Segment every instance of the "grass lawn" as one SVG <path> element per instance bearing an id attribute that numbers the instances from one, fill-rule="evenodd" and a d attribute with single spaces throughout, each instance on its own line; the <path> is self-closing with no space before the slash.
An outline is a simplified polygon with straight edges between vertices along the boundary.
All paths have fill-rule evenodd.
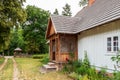
<path id="1" fill-rule="evenodd" d="M 44 74 L 41 74 L 39 71 L 39 69 L 42 64 L 40 61 L 40 59 L 25 58 L 15 58 L 16 61 L 18 65 L 18 69 L 20 72 L 19 80 L 72 80 L 70 79 L 65 75 L 59 72 L 52 72 Z"/>
<path id="2" fill-rule="evenodd" d="M 0 66 L 4 61 L 5 59 L 4 58 L 0 58 Z"/>
<path id="3" fill-rule="evenodd" d="M 0 70 L 0 80 L 12 80 L 13 78 L 13 63 L 11 59 L 8 59 L 8 61 L 6 65 L 5 66 L 1 72 Z"/>

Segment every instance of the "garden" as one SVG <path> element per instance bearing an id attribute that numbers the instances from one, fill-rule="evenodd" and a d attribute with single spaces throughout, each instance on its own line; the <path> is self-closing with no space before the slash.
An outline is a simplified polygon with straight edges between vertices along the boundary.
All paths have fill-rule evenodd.
<path id="1" fill-rule="evenodd" d="M 76 60 L 77 61 L 72 60 L 74 56 L 73 57 L 72 55 L 70 60 L 68 60 L 68 64 L 65 65 L 63 69 L 63 72 L 68 75 L 68 76 L 74 80 L 120 80 L 120 72 L 118 71 L 114 71 L 113 73 L 109 73 L 107 72 L 107 68 L 101 68 L 101 70 L 97 71 L 99 70 L 96 70 L 95 66 L 91 66 L 91 65 L 88 58 L 87 53 L 85 53 L 84 58 L 83 60 L 78 60 L 80 61 Z M 111 60 L 116 61 L 114 62 L 119 63 L 120 61 L 120 52 L 115 56 L 111 57 Z M 72 54 L 71 52 L 70 54 Z"/>

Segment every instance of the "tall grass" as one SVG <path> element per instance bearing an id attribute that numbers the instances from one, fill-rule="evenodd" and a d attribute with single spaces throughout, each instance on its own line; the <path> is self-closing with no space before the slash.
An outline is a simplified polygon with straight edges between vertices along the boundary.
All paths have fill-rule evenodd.
<path id="1" fill-rule="evenodd" d="M 4 58 L 0 58 L 0 66 L 4 61 L 5 59 Z"/>

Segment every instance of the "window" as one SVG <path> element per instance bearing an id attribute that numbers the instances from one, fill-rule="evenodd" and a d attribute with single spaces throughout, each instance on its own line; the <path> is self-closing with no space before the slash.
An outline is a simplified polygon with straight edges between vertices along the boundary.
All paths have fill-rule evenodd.
<path id="1" fill-rule="evenodd" d="M 115 37 L 108 37 L 107 40 L 107 51 L 111 52 L 114 51 L 112 52 L 117 52 L 118 50 L 118 36 L 113 36 Z"/>
<path id="2" fill-rule="evenodd" d="M 113 37 L 113 51 L 118 51 L 118 36 L 114 36 L 116 37 Z"/>
<path id="3" fill-rule="evenodd" d="M 111 51 L 111 37 L 110 37 L 108 38 L 107 39 L 107 51 Z"/>

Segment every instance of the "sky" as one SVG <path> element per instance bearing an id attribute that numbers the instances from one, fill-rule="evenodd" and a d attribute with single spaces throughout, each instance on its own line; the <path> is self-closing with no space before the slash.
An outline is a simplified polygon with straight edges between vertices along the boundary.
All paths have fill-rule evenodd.
<path id="1" fill-rule="evenodd" d="M 65 5 L 67 2 L 71 7 L 72 15 L 74 16 L 77 12 L 81 10 L 81 8 L 78 4 L 80 0 L 26 0 L 25 6 L 30 5 L 34 5 L 45 10 L 49 10 L 52 14 L 54 12 L 57 7 L 58 10 L 60 15 L 62 13 L 63 9 L 62 9 Z"/>

